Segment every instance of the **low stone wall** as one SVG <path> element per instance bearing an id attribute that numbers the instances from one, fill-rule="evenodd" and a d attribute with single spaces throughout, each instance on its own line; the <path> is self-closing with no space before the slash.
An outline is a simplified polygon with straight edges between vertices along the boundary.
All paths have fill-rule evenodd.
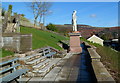
<path id="1" fill-rule="evenodd" d="M 115 83 L 115 81 L 109 73 L 105 67 L 100 60 L 101 58 L 99 54 L 95 51 L 96 50 L 92 48 L 88 48 L 88 50 L 90 54 L 92 60 L 92 64 L 94 71 L 96 77 L 98 82 L 106 82 Z"/>
<path id="2" fill-rule="evenodd" d="M 3 46 L 2 47 L 9 50 L 16 52 L 24 52 L 32 50 L 32 34 L 26 34 L 12 33 L 6 33 L 2 34 L 2 41 L 3 39 L 2 44 Z"/>
<path id="3" fill-rule="evenodd" d="M 8 33 L 4 33 L 3 35 L 2 33 L 3 44 L 3 48 L 8 49 L 12 51 L 17 51 L 17 53 L 20 49 L 20 34 Z"/>
<path id="4" fill-rule="evenodd" d="M 44 31 L 44 26 L 41 26 L 41 27 L 37 25 L 35 27 L 34 24 L 31 23 L 26 21 L 20 21 L 20 25 L 26 27 L 39 29 L 43 29 Z"/>

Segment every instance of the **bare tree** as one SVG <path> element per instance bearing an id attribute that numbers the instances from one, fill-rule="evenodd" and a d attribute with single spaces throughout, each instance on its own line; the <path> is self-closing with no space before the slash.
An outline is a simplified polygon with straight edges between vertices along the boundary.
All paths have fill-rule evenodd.
<path id="1" fill-rule="evenodd" d="M 43 7 L 42 5 L 43 9 L 42 7 L 43 11 L 42 13 L 43 17 L 43 24 L 45 24 L 45 16 L 51 13 L 50 11 L 49 11 L 52 4 L 53 3 L 47 2 L 43 2 Z"/>
<path id="2" fill-rule="evenodd" d="M 41 20 L 42 22 L 43 20 L 43 26 L 45 24 L 45 16 L 51 14 L 50 9 L 50 8 L 52 4 L 51 2 L 42 2 L 42 9 L 41 7 L 42 11 L 39 16 L 39 25 L 41 25 Z M 42 20 L 42 18 L 43 18 L 43 19 Z M 41 27 L 42 27 L 42 26 L 41 26 Z"/>
<path id="3" fill-rule="evenodd" d="M 38 19 L 39 17 L 39 26 L 41 23 L 43 17 L 43 24 L 45 24 L 45 16 L 49 14 L 49 10 L 51 6 L 51 3 L 49 2 L 44 2 L 37 0 L 38 1 L 34 0 L 35 1 L 31 2 L 29 7 L 30 7 L 34 15 L 34 25 L 35 27 Z"/>
<path id="4" fill-rule="evenodd" d="M 42 2 L 38 2 L 34 1 L 35 2 L 31 2 L 29 6 L 32 11 L 34 15 L 34 26 L 36 26 L 37 20 L 39 16 L 42 11 L 41 10 L 42 6 Z"/>

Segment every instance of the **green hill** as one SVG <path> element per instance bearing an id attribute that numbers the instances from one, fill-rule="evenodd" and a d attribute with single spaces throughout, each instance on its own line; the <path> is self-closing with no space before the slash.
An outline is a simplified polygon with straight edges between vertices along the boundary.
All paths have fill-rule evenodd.
<path id="1" fill-rule="evenodd" d="M 20 32 L 24 34 L 24 33 L 28 34 L 26 33 L 32 33 L 32 48 L 35 49 L 40 48 L 46 46 L 50 46 L 55 48 L 59 50 L 63 49 L 56 44 L 61 40 L 65 40 L 69 39 L 63 36 L 58 35 L 47 31 L 38 30 L 34 28 L 22 27 L 21 27 L 20 31 L 22 31 Z"/>

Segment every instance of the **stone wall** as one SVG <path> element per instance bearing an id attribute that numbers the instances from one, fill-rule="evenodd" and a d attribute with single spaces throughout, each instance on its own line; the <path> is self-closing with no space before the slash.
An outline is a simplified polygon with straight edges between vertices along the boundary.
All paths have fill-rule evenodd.
<path id="1" fill-rule="evenodd" d="M 98 83 L 103 83 L 101 82 L 105 83 L 103 82 L 107 83 L 105 82 L 110 83 L 108 82 L 112 83 L 116 83 L 112 76 L 110 74 L 100 60 L 101 58 L 101 56 L 97 53 L 95 49 L 91 47 L 92 48 L 88 48 L 88 50 L 90 54 L 91 60 L 93 61 L 91 61 L 94 72 Z M 86 45 L 90 46 L 89 45 L 89 44 L 86 43 Z"/>
<path id="2" fill-rule="evenodd" d="M 20 21 L 20 25 L 26 27 L 35 28 L 39 29 L 43 29 L 44 27 L 42 24 L 41 27 L 39 26 L 33 26 L 35 25 L 31 23 L 26 21 Z"/>
<path id="3" fill-rule="evenodd" d="M 2 42 L 3 48 L 13 51 L 18 52 L 22 52 L 20 53 L 32 50 L 32 35 L 30 34 L 25 34 L 11 33 L 6 33 L 2 34 L 3 38 L 2 36 L 3 42 L 2 40 L 3 44 Z"/>
<path id="4" fill-rule="evenodd" d="M 32 34 L 25 34 L 23 35 L 22 33 L 21 37 L 20 46 L 20 51 L 23 52 L 29 51 L 32 50 Z"/>

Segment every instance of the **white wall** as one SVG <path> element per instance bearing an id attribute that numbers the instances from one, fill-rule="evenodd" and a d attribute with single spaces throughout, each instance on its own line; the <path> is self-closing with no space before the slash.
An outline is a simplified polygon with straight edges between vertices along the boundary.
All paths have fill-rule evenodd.
<path id="1" fill-rule="evenodd" d="M 94 35 L 86 40 L 88 40 L 88 41 L 99 44 L 103 46 L 103 41 L 105 41 L 100 38 Z"/>

